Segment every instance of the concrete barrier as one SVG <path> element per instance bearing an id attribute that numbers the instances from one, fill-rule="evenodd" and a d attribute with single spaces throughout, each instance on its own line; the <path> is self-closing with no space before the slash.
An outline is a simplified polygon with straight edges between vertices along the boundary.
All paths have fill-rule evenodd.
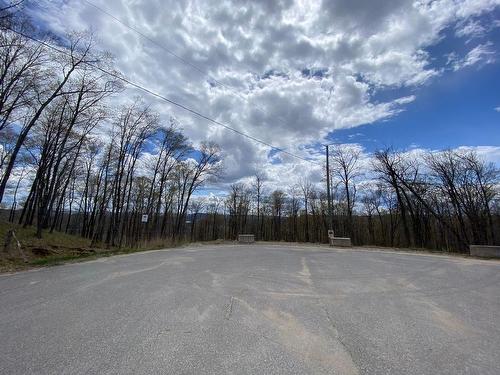
<path id="1" fill-rule="evenodd" d="M 500 260 L 500 246 L 475 245 L 470 245 L 469 247 L 471 256 L 483 257 L 492 258 L 499 258 Z"/>
<path id="2" fill-rule="evenodd" d="M 238 237 L 238 242 L 241 243 L 254 243 L 255 241 L 255 236 L 252 234 L 239 234 Z"/>
<path id="3" fill-rule="evenodd" d="M 330 237 L 330 246 L 341 247 L 350 247 L 352 246 L 350 238 L 338 237 Z"/>

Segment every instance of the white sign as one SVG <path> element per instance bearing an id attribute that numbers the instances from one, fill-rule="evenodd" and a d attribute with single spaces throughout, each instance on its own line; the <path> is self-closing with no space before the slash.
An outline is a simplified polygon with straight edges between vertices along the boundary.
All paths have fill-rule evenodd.
<path id="1" fill-rule="evenodd" d="M 141 222 L 146 223 L 148 222 L 148 214 L 143 214 L 142 217 Z"/>

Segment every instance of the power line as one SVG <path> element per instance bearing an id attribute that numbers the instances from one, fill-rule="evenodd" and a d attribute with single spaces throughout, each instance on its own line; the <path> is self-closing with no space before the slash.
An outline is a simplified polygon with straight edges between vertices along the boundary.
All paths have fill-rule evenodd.
<path id="1" fill-rule="evenodd" d="M 320 165 L 319 163 L 313 161 L 300 156 L 273 145 L 236 129 L 199 112 L 153 91 L 122 76 L 114 72 L 105 69 L 97 65 L 87 61 L 81 61 L 85 64 L 125 83 L 149 94 L 155 97 L 167 102 L 208 121 L 223 127 L 249 139 L 264 145 L 274 150 L 278 151 L 295 158 L 315 164 Z M 66 56 L 71 57 L 71 54 L 46 42 L 8 27 L 5 28 L 17 34 L 47 47 Z"/>
<path id="2" fill-rule="evenodd" d="M 196 65 L 192 63 L 188 60 L 182 57 L 177 54 L 143 33 L 138 29 L 122 20 L 106 10 L 91 2 L 86 0 L 83 0 L 84 2 L 113 19 L 122 25 L 138 34 L 142 37 L 158 47 L 164 50 L 171 55 L 179 60 L 195 69 L 201 73 L 206 74 L 206 71 L 200 68 Z M 223 83 L 217 81 L 217 80 L 213 79 L 215 83 L 225 86 Z"/>
<path id="3" fill-rule="evenodd" d="M 100 7 L 92 2 L 88 0 L 82 0 L 86 3 L 114 20 L 119 23 L 123 26 L 136 33 L 151 43 L 167 52 L 169 54 L 202 74 L 207 75 L 211 78 L 213 82 L 227 89 L 234 95 L 248 102 L 249 102 L 249 99 L 230 86 L 218 80 L 209 74 L 206 70 L 184 58 L 150 37 L 137 28 L 122 20 L 105 9 Z M 252 102 L 252 106 L 260 111 L 265 114 L 266 113 L 265 109 L 258 105 Z M 276 119 L 285 125 L 288 124 L 281 118 L 276 116 Z"/>

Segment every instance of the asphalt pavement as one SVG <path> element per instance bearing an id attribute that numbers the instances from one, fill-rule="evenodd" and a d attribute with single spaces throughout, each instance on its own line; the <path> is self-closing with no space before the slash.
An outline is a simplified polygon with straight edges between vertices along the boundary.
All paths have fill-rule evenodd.
<path id="1" fill-rule="evenodd" d="M 0 275 L 0 373 L 5 374 L 399 374 L 500 374 L 500 262 L 465 258 L 354 249 L 331 249 L 326 247 L 259 244 L 247 245 L 207 245 L 133 254 L 4 275 Z"/>

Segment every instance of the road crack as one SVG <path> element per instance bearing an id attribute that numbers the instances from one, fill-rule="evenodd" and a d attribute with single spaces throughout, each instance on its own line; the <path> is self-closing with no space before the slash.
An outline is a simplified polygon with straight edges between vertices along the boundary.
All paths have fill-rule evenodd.
<path id="1" fill-rule="evenodd" d="M 233 296 L 230 296 L 230 299 L 228 304 L 226 307 L 224 317 L 227 321 L 228 320 L 230 319 L 232 315 L 233 309 L 234 300 L 235 300 Z"/>
<path id="2" fill-rule="evenodd" d="M 318 304 L 320 307 L 324 312 L 326 316 L 330 326 L 333 333 L 333 337 L 341 346 L 346 353 L 347 353 L 351 360 L 355 368 L 358 372 L 359 374 L 359 366 L 354 360 L 353 356 L 348 347 L 344 342 L 328 310 L 324 305 L 320 299 L 318 299 Z"/>

